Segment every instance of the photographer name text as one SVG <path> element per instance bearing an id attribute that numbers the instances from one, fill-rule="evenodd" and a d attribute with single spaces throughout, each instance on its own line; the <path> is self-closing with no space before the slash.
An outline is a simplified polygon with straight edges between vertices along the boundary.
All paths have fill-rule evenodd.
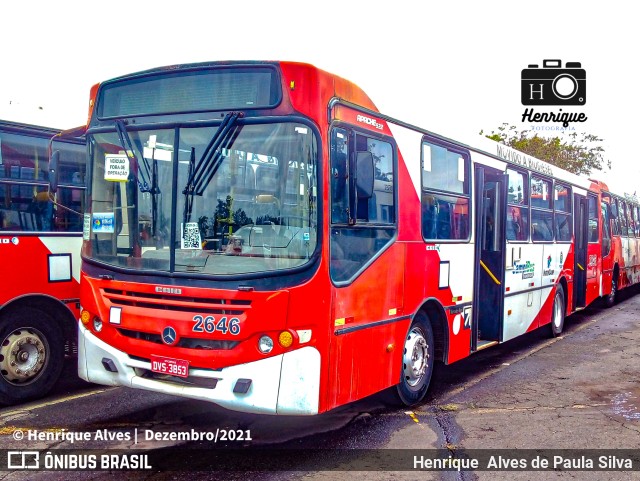
<path id="1" fill-rule="evenodd" d="M 522 121 L 523 123 L 527 121 L 532 122 L 561 122 L 564 128 L 568 127 L 570 122 L 584 122 L 588 120 L 587 116 L 583 113 L 574 113 L 562 112 L 561 108 L 558 113 L 550 112 L 534 113 L 534 109 L 526 108 L 522 116 Z"/>
<path id="2" fill-rule="evenodd" d="M 130 431 L 113 431 L 106 429 L 100 429 L 93 431 L 71 431 L 64 429 L 52 431 L 29 430 L 17 430 L 12 433 L 15 441 L 44 442 L 66 442 L 71 444 L 91 441 L 114 442 L 131 441 L 135 444 L 142 441 L 171 441 L 190 442 L 194 441 L 223 442 L 252 441 L 251 430 L 225 429 L 218 428 L 211 431 L 199 431 L 192 429 L 183 431 L 157 432 L 150 429 L 140 429 L 136 428 Z"/>
<path id="3" fill-rule="evenodd" d="M 638 467 L 631 458 L 612 455 L 590 456 L 569 456 L 555 455 L 550 457 L 538 456 L 531 458 L 521 457 L 490 456 L 486 461 L 473 458 L 436 458 L 415 455 L 413 459 L 413 469 L 420 470 L 447 470 L 451 471 L 482 470 L 513 470 L 534 471 L 538 470 L 575 471 L 601 470 L 606 471 L 629 470 L 638 470 Z"/>

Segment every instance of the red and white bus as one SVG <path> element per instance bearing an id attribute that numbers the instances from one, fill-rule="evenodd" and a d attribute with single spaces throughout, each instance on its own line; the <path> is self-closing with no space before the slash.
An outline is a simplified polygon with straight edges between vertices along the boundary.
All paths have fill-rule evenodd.
<path id="1" fill-rule="evenodd" d="M 11 404 L 43 396 L 53 387 L 61 372 L 65 353 L 72 354 L 76 349 L 76 327 L 79 314 L 79 281 L 82 232 L 86 148 L 83 137 L 62 136 L 60 130 L 11 122 L 0 121 L 0 256 L 1 260 L 0 294 L 0 403 Z M 51 148 L 57 152 L 60 184 L 55 196 L 48 191 L 49 161 Z"/>
<path id="2" fill-rule="evenodd" d="M 79 333 L 79 375 L 94 383 L 126 386 L 210 401 L 233 410 L 277 414 L 316 414 L 389 388 L 403 404 L 419 404 L 427 390 L 435 360 L 450 363 L 545 325 L 555 336 L 562 331 L 565 316 L 603 296 L 614 302 L 617 290 L 637 281 L 637 202 L 610 194 L 604 184 L 579 177 L 484 138 L 475 148 L 379 113 L 370 98 L 355 84 L 306 64 L 283 62 L 218 62 L 161 68 L 119 77 L 92 88 L 87 135 L 89 158 L 88 201 L 84 232 Z"/>

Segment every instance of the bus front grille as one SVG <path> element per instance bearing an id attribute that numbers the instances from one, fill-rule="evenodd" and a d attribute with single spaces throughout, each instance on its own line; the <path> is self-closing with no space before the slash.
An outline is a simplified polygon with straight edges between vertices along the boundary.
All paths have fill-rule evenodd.
<path id="1" fill-rule="evenodd" d="M 137 292 L 126 290 L 107 288 L 102 289 L 103 294 L 110 302 L 113 306 L 130 307 L 137 307 L 157 310 L 187 312 L 196 312 L 200 314 L 218 314 L 239 316 L 243 314 L 251 308 L 251 300 L 245 299 L 225 299 L 221 298 L 215 299 L 182 296 L 154 293 Z"/>
<path id="2" fill-rule="evenodd" d="M 218 340 L 206 339 L 185 337 L 181 337 L 174 346 L 191 349 L 206 350 L 230 350 L 236 347 L 240 341 Z M 122 335 L 129 338 L 142 340 L 158 344 L 163 344 L 160 334 L 149 333 L 145 332 L 121 328 L 117 328 L 117 331 Z"/>

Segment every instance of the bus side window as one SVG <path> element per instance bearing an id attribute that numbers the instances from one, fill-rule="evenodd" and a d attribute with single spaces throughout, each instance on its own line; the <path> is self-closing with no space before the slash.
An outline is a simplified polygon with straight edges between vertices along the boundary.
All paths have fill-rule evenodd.
<path id="1" fill-rule="evenodd" d="M 331 191 L 331 211 L 330 274 L 333 282 L 347 282 L 358 274 L 376 254 L 386 247 L 392 240 L 396 230 L 395 195 L 395 148 L 393 144 L 380 138 L 357 131 L 349 132 L 345 129 L 335 128 L 331 134 L 331 157 L 330 161 Z M 358 186 L 356 179 L 359 164 L 362 173 L 367 172 L 364 162 L 374 169 L 369 169 L 370 177 L 365 176 L 360 178 L 363 184 L 366 177 L 373 182 L 371 196 L 364 192 L 365 185 Z"/>
<path id="2" fill-rule="evenodd" d="M 631 237 L 635 236 L 635 222 L 633 214 L 634 205 L 629 202 L 627 203 L 626 204 L 627 220 L 628 228 L 628 236 Z"/>
<path id="3" fill-rule="evenodd" d="M 508 240 L 517 241 L 527 241 L 529 229 L 528 220 L 528 209 L 523 207 L 509 206 L 508 209 L 508 213 L 506 225 L 506 236 Z"/>
<path id="4" fill-rule="evenodd" d="M 534 209 L 532 212 L 532 240 L 537 241 L 549 242 L 553 240 L 553 215 L 551 212 L 539 211 Z"/>
<path id="5" fill-rule="evenodd" d="M 570 242 L 572 239 L 572 209 L 571 204 L 572 192 L 570 187 L 556 182 L 554 189 L 554 203 L 555 233 L 556 241 L 563 242 Z"/>
<path id="6" fill-rule="evenodd" d="M 615 224 L 611 222 L 610 211 L 610 205 L 602 201 L 601 205 L 601 209 L 603 221 L 602 234 L 602 255 L 603 257 L 608 255 L 610 251 L 611 247 L 611 239 L 610 228 L 612 224 L 615 225 Z"/>
<path id="7" fill-rule="evenodd" d="M 620 221 L 620 214 L 621 216 L 619 205 L 617 199 L 612 199 L 611 201 L 613 206 L 615 206 L 617 212 L 617 216 L 612 214 L 611 219 L 612 217 L 612 224 L 613 228 L 612 231 L 613 235 L 620 235 L 621 230 Z"/>
<path id="8" fill-rule="evenodd" d="M 348 205 L 348 170 L 347 166 L 348 154 L 348 136 L 346 131 L 342 129 L 334 129 L 331 140 L 331 223 L 337 223 L 344 224 L 348 223 L 349 218 Z"/>
<path id="9" fill-rule="evenodd" d="M 438 230 L 437 228 L 438 235 L 436 236 L 440 239 L 451 239 L 451 227 L 452 219 L 450 207 L 450 204 L 446 202 L 441 200 L 439 203 L 437 222 Z"/>
<path id="10" fill-rule="evenodd" d="M 437 232 L 436 223 L 438 207 L 437 206 L 437 202 L 434 195 L 423 195 L 422 204 L 422 216 L 423 236 L 428 239 L 433 239 L 437 238 Z"/>
<path id="11" fill-rule="evenodd" d="M 529 184 L 528 173 L 512 169 L 507 169 L 508 181 L 508 187 L 507 204 L 508 202 L 506 225 L 506 238 L 510 241 L 528 241 L 529 237 L 529 197 L 528 188 Z"/>
<path id="12" fill-rule="evenodd" d="M 422 231 L 423 239 L 427 242 L 438 240 L 450 240 L 467 241 L 469 237 L 469 218 L 470 186 L 469 180 L 470 164 L 467 154 L 425 141 L 423 141 L 421 162 L 422 168 L 421 176 L 422 186 L 421 206 L 422 210 Z"/>
<path id="13" fill-rule="evenodd" d="M 593 243 L 594 242 L 598 242 L 599 230 L 599 223 L 597 205 L 597 197 L 590 195 L 588 197 L 588 218 L 589 216 L 588 227 L 589 230 L 588 235 L 588 241 Z"/>

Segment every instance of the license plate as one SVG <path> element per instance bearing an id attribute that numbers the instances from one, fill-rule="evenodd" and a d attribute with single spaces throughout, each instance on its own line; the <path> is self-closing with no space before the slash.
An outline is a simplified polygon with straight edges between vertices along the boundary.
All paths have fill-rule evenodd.
<path id="1" fill-rule="evenodd" d="M 151 371 L 158 373 L 167 374 L 180 377 L 188 377 L 189 362 L 185 360 L 176 359 L 153 355 L 151 357 Z"/>

